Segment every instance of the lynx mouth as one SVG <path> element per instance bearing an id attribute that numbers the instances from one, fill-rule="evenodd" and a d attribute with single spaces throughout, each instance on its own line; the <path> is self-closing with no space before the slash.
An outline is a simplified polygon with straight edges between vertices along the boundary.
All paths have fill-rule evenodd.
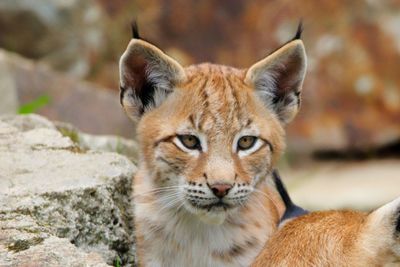
<path id="1" fill-rule="evenodd" d="M 226 203 L 221 200 L 211 204 L 204 205 L 200 205 L 197 203 L 190 202 L 195 207 L 199 209 L 206 210 L 207 212 L 214 211 L 222 211 L 222 210 L 226 211 L 229 209 L 233 208 L 234 207 L 230 204 Z"/>

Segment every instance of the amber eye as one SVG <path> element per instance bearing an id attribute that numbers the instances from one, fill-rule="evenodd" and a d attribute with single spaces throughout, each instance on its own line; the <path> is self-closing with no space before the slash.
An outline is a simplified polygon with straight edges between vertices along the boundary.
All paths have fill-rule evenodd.
<path id="1" fill-rule="evenodd" d="M 200 140 L 195 136 L 193 135 L 178 135 L 178 137 L 181 142 L 186 148 L 194 150 L 195 149 L 201 150 Z"/>
<path id="2" fill-rule="evenodd" d="M 257 139 L 257 137 L 253 136 L 242 136 L 238 141 L 237 145 L 239 150 L 246 150 L 252 148 L 255 143 Z"/>

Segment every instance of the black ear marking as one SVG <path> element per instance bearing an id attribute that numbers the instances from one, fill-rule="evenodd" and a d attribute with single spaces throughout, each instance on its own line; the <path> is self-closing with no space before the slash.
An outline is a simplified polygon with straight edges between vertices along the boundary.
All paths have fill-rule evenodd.
<path id="1" fill-rule="evenodd" d="M 123 101 L 124 94 L 126 90 L 125 88 L 120 85 L 120 104 L 123 105 L 122 101 Z"/>
<path id="2" fill-rule="evenodd" d="M 144 113 L 146 108 L 150 106 L 154 106 L 155 105 L 154 96 L 156 88 L 156 86 L 154 83 L 147 79 L 145 79 L 142 85 L 141 90 L 136 90 L 134 91 L 136 96 L 140 98 L 142 102 L 142 107 L 139 112 L 142 114 Z"/>
<path id="3" fill-rule="evenodd" d="M 396 223 L 396 229 L 395 227 L 396 233 L 399 233 L 400 235 L 400 207 L 397 211 L 396 216 L 397 216 Z"/>
<path id="4" fill-rule="evenodd" d="M 133 20 L 131 23 L 132 38 L 137 39 L 141 39 L 140 35 L 139 34 L 139 30 L 138 25 L 136 20 Z"/>
<path id="5" fill-rule="evenodd" d="M 279 223 L 281 223 L 286 220 L 289 219 L 295 218 L 309 213 L 308 211 L 300 207 L 293 203 L 288 193 L 286 188 L 281 179 L 277 170 L 273 170 L 272 174 L 273 178 L 276 188 L 284 203 L 286 208 L 285 212 L 281 219 Z"/>

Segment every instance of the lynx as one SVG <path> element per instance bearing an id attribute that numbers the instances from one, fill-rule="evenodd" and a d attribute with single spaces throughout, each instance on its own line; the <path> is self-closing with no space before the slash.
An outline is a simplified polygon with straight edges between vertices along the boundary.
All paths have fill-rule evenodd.
<path id="1" fill-rule="evenodd" d="M 293 204 L 273 167 L 284 149 L 284 127 L 297 114 L 300 104 L 300 95 L 306 69 L 306 57 L 299 27 L 294 38 L 262 60 L 247 69 L 238 69 L 208 63 L 184 67 L 153 45 L 139 37 L 137 30 L 133 27 L 133 37 L 120 61 L 121 102 L 128 116 L 138 123 L 137 130 L 141 153 L 139 169 L 134 181 L 134 208 L 139 264 L 143 266 L 254 266 L 400 266 L 400 198 L 370 213 L 347 211 L 328 211 L 308 213 Z"/>
<path id="2" fill-rule="evenodd" d="M 316 266 L 346 266 L 353 267 L 376 266 L 400 266 L 400 197 L 370 213 L 351 211 L 323 211 L 308 213 L 293 204 L 285 188 L 276 173 L 274 173 L 274 180 L 286 207 L 285 214 L 281 220 L 279 228 L 267 242 L 265 247 L 251 266 L 256 267 L 297 266 L 301 267 Z"/>
<path id="3" fill-rule="evenodd" d="M 276 230 L 285 208 L 271 178 L 271 173 L 284 148 L 284 126 L 294 118 L 300 106 L 300 95 L 306 70 L 306 57 L 299 27 L 295 37 L 265 58 L 246 69 L 240 69 L 208 63 L 184 67 L 152 44 L 140 38 L 137 29 L 133 27 L 133 37 L 120 60 L 120 101 L 128 116 L 137 122 L 137 137 L 140 144 L 141 157 L 137 174 L 134 178 L 134 211 L 138 259 L 141 266 L 250 266 L 267 241 Z"/>

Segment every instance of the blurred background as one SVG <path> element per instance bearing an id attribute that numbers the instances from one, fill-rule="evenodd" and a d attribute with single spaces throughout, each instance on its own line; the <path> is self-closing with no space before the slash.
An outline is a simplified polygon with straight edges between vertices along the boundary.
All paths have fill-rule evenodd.
<path id="1" fill-rule="evenodd" d="M 207 61 L 243 68 L 248 67 L 291 38 L 295 32 L 299 21 L 303 18 L 304 28 L 303 39 L 307 50 L 309 67 L 303 90 L 303 103 L 300 114 L 288 128 L 288 148 L 279 168 L 295 201 L 309 209 L 346 208 L 371 209 L 400 195 L 400 0 L 333 1 L 325 0 L 305 1 L 223 0 L 217 1 L 173 0 L 34 0 L 0 0 L 0 114 L 19 114 L 37 113 L 54 120 L 69 123 L 81 131 L 98 135 L 117 135 L 123 138 L 134 138 L 134 127 L 121 110 L 118 95 L 118 61 L 130 38 L 130 22 L 137 17 L 142 36 L 157 45 L 185 66 Z"/>

